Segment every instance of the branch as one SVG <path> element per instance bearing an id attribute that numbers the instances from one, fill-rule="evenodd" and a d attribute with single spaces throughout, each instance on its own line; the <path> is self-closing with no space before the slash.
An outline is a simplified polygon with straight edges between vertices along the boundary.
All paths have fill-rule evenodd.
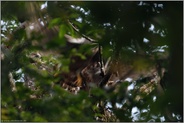
<path id="1" fill-rule="evenodd" d="M 92 39 L 81 33 L 80 33 L 79 29 L 77 29 L 68 19 L 68 22 L 76 32 L 86 39 L 88 41 L 92 43 L 99 43 L 93 39 Z"/>

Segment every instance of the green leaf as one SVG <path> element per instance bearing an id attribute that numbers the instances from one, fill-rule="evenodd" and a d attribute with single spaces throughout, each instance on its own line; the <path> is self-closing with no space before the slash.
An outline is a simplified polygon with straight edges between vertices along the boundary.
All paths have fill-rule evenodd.
<path id="1" fill-rule="evenodd" d="M 62 18 L 56 18 L 52 20 L 51 20 L 48 27 L 50 28 L 56 25 L 58 25 L 62 22 L 61 19 Z"/>
<path id="2" fill-rule="evenodd" d="M 66 26 L 64 25 L 60 25 L 59 36 L 60 39 L 63 39 L 65 34 L 66 34 Z"/>

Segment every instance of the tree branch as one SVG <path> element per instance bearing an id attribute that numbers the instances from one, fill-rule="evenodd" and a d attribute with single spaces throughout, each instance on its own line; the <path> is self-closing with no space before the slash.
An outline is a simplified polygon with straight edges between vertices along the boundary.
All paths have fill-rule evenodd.
<path id="1" fill-rule="evenodd" d="M 92 39 L 85 35 L 81 33 L 80 33 L 79 29 L 78 29 L 68 20 L 69 25 L 71 25 L 74 30 L 88 41 L 92 43 L 99 43 L 93 39 Z"/>

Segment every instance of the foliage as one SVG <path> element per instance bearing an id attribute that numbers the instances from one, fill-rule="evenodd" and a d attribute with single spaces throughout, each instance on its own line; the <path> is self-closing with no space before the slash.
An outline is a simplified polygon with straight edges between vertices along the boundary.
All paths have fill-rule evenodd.
<path id="1" fill-rule="evenodd" d="M 47 122 L 66 121 L 77 122 L 86 121 L 90 122 L 95 121 L 126 121 L 130 122 L 135 121 L 183 121 L 183 112 L 182 108 L 183 104 L 182 85 L 182 25 L 182 2 L 115 2 L 110 1 L 106 2 L 77 2 L 73 1 L 47 2 L 8 2 L 3 1 L 1 5 L 2 7 L 1 34 L 1 65 L 2 67 L 1 80 L 2 91 L 1 96 L 1 121 L 8 121 Z M 154 79 L 154 82 L 150 81 L 152 78 L 140 76 L 136 80 L 129 82 L 125 80 L 121 80 L 117 86 L 110 88 L 101 88 L 92 85 L 89 92 L 82 90 L 75 94 L 70 93 L 62 88 L 63 81 L 75 81 L 77 72 L 84 68 L 93 54 L 93 48 L 99 45 L 102 47 L 102 52 L 103 60 L 106 61 L 110 57 L 114 60 L 125 64 L 124 68 L 130 65 L 134 71 L 143 75 L 150 73 L 150 68 L 157 64 L 161 74 L 160 66 L 166 70 L 164 77 Z M 66 34 L 76 38 L 82 37 L 95 42 L 93 45 L 87 44 L 82 45 L 67 43 Z M 165 87 L 165 91 L 159 92 L 163 86 Z M 161 85 L 156 82 L 161 81 Z M 119 68 L 114 67 L 115 71 Z"/>

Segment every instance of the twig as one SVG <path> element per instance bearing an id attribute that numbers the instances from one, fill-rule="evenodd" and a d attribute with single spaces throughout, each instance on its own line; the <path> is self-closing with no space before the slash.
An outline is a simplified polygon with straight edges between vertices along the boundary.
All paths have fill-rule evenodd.
<path id="1" fill-rule="evenodd" d="M 104 65 L 103 66 L 102 56 L 102 52 L 100 44 L 99 45 L 99 57 L 100 63 L 101 73 L 104 78 L 105 71 L 104 73 L 103 69 Z"/>
<path id="2" fill-rule="evenodd" d="M 98 42 L 92 39 L 81 33 L 80 33 L 79 29 L 77 29 L 68 19 L 68 22 L 77 33 L 79 33 L 79 34 L 90 42 L 93 43 L 98 43 Z"/>

